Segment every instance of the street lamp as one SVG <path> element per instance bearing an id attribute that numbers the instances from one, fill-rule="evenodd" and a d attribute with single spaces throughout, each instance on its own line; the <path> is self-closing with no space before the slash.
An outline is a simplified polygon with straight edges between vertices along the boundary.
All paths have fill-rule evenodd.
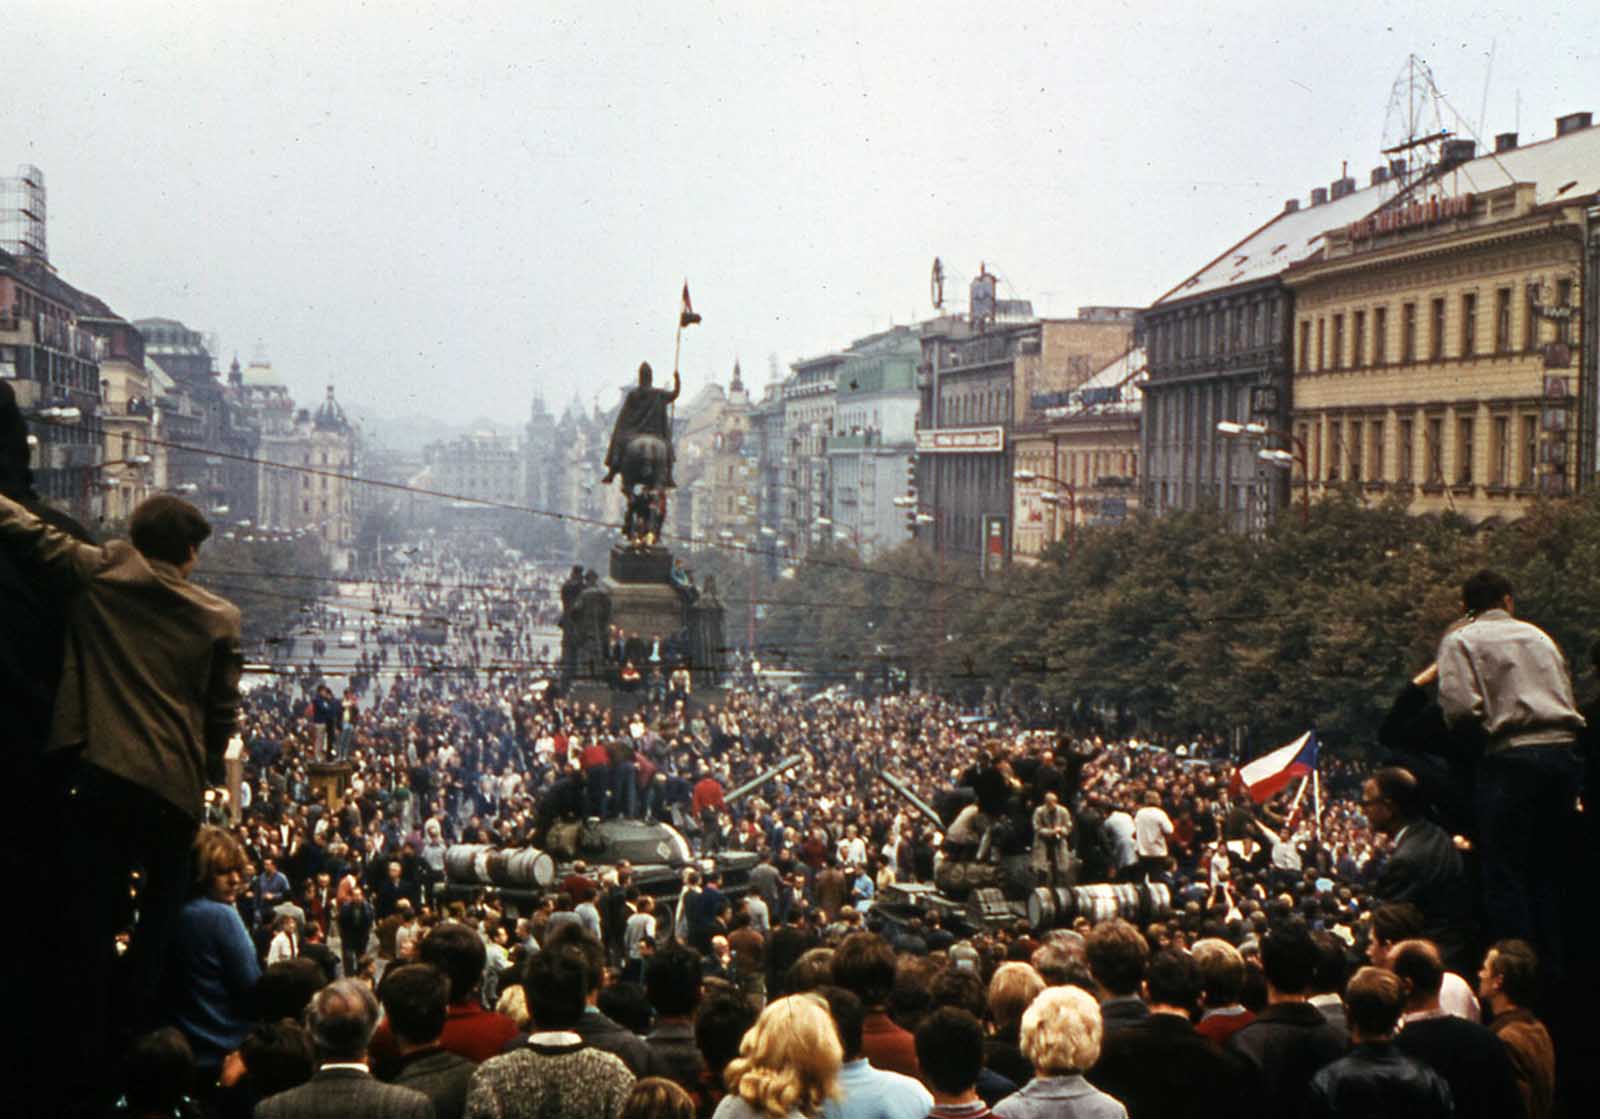
<path id="1" fill-rule="evenodd" d="M 1075 559 L 1076 521 L 1076 509 L 1077 497 L 1075 485 L 1068 481 L 1028 469 L 1019 469 L 1014 472 L 1014 480 L 1025 483 L 1039 481 L 1049 482 L 1059 487 L 1064 493 L 1067 501 L 1068 519 L 1068 555 L 1070 560 Z M 1061 499 L 1060 493 L 1051 495 L 1041 495 L 1041 499 L 1056 505 Z"/>
<path id="2" fill-rule="evenodd" d="M 1218 434 L 1231 438 L 1245 437 L 1255 439 L 1274 437 L 1284 440 L 1293 447 L 1293 451 L 1277 448 L 1260 447 L 1256 454 L 1257 460 L 1279 468 L 1291 468 L 1298 463 L 1301 467 L 1303 487 L 1301 509 L 1302 528 L 1309 524 L 1310 476 L 1307 452 L 1305 441 L 1290 432 L 1253 422 L 1245 423 L 1223 420 L 1215 424 Z"/>

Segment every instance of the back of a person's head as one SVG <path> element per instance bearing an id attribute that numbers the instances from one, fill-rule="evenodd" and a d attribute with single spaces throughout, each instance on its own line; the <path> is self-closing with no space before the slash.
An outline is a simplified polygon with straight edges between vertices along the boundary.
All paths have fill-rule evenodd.
<path id="1" fill-rule="evenodd" d="M 449 981 L 437 968 L 427 964 L 413 964 L 392 968 L 386 971 L 378 990 L 378 995 L 391 1028 L 398 1038 L 412 1045 L 425 1045 L 439 1038 L 446 1022 L 450 989 Z"/>
<path id="2" fill-rule="evenodd" d="M 133 511 L 129 523 L 129 537 L 135 548 L 148 559 L 154 559 L 177 565 L 185 563 L 193 552 L 211 535 L 211 527 L 199 510 L 193 505 L 174 496 L 159 494 L 146 499 Z"/>
<path id="3" fill-rule="evenodd" d="M 1373 908 L 1371 918 L 1372 934 L 1375 939 L 1391 944 L 1420 936 L 1423 928 L 1423 917 L 1417 906 L 1409 902 L 1382 903 Z"/>
<path id="4" fill-rule="evenodd" d="M 523 984 L 533 1027 L 537 1030 L 565 1030 L 579 1023 L 585 1011 L 588 991 L 588 962 L 579 948 L 569 945 L 564 947 L 542 951 L 529 959 L 524 973 Z"/>
<path id="5" fill-rule="evenodd" d="M 702 995 L 702 956 L 694 949 L 679 945 L 671 945 L 658 950 L 647 962 L 644 976 L 646 993 L 657 1014 L 662 1016 L 683 1017 L 692 1014 Z"/>
<path id="6" fill-rule="evenodd" d="M 1090 993 L 1075 987 L 1050 987 L 1041 992 L 1024 1014 L 1021 1022 L 1020 1045 L 1023 1053 L 1041 1076 L 1048 1076 L 1086 1072 L 1098 1061 L 1103 1033 L 1103 1022 L 1099 1005 Z"/>
<path id="7" fill-rule="evenodd" d="M 597 999 L 597 1008 L 605 1015 L 636 1034 L 644 1035 L 650 1031 L 653 1011 L 642 984 L 630 982 L 617 982 L 602 987 Z"/>
<path id="8" fill-rule="evenodd" d="M 739 995 L 718 993 L 707 997 L 696 1011 L 694 1022 L 695 1041 L 713 1080 L 720 1084 L 727 1065 L 738 1055 L 740 1044 L 745 1034 L 756 1023 L 757 1015 L 747 998 Z"/>
<path id="9" fill-rule="evenodd" d="M 1097 982 L 1112 996 L 1125 997 L 1136 993 L 1143 978 L 1149 952 L 1147 941 L 1132 924 L 1118 917 L 1095 925 L 1086 938 L 1086 957 Z"/>
<path id="10" fill-rule="evenodd" d="M 957 1096 L 964 1094 L 975 1086 L 984 1066 L 984 1032 L 980 1019 L 963 1008 L 944 1005 L 926 1016 L 915 1033 L 915 1048 L 919 1065 L 929 1084 L 942 1095 Z"/>
<path id="11" fill-rule="evenodd" d="M 195 1079 L 195 1058 L 189 1043 L 180 1031 L 171 1026 L 139 1036 L 129 1049 L 125 1061 L 125 1092 L 130 1110 L 135 1113 L 176 1114 L 185 1099 L 193 1092 Z"/>
<path id="12" fill-rule="evenodd" d="M 1222 939 L 1212 937 L 1195 942 L 1191 952 L 1200 973 L 1202 988 L 1208 1006 L 1217 1007 L 1229 1006 L 1238 1002 L 1245 980 L 1245 963 L 1237 948 Z"/>
<path id="13" fill-rule="evenodd" d="M 336 981 L 319 990 L 312 999 L 306 1011 L 307 1026 L 318 1057 L 322 1062 L 359 1061 L 365 1058 L 367 1048 L 378 1022 L 379 1008 L 376 997 L 366 984 L 357 979 L 345 978 Z"/>
<path id="14" fill-rule="evenodd" d="M 1398 766 L 1384 766 L 1374 771 L 1371 777 L 1380 795 L 1391 802 L 1401 817 L 1411 819 L 1421 813 L 1421 788 L 1414 773 L 1408 769 Z"/>
<path id="15" fill-rule="evenodd" d="M 886 1011 L 894 1022 L 909 1032 L 914 1032 L 915 1026 L 932 1005 L 932 984 L 938 974 L 948 966 L 945 961 L 923 956 L 898 957 L 894 987 L 886 1006 Z"/>
<path id="16" fill-rule="evenodd" d="M 606 963 L 605 949 L 598 939 L 587 929 L 577 924 L 565 924 L 548 937 L 544 945 L 545 950 L 567 946 L 577 949 L 584 957 L 590 967 L 590 992 L 597 991 L 603 983 Z"/>
<path id="17" fill-rule="evenodd" d="M 320 965 L 305 956 L 270 964 L 262 973 L 255 988 L 256 1021 L 275 1022 L 285 1019 L 299 1020 L 316 992 L 327 984 Z"/>
<path id="18" fill-rule="evenodd" d="M 864 1009 L 860 1000 L 851 992 L 839 986 L 826 986 L 816 992 L 826 999 L 843 1051 L 843 1060 L 848 1062 L 861 1057 L 863 1044 Z"/>
<path id="19" fill-rule="evenodd" d="M 239 1053 L 245 1067 L 251 1093 L 258 1100 L 306 1083 L 316 1070 L 316 1058 L 310 1035 L 304 1027 L 295 1021 L 284 1020 L 266 1023 L 255 1027 L 240 1046 Z"/>
<path id="20" fill-rule="evenodd" d="M 454 921 L 447 921 L 436 925 L 425 935 L 418 946 L 417 953 L 419 962 L 432 965 L 447 977 L 450 983 L 450 1003 L 462 1003 L 480 985 L 487 961 L 486 949 L 479 934 L 464 924 Z"/>
<path id="21" fill-rule="evenodd" d="M 1187 1012 L 1191 1011 L 1198 1005 L 1202 989 L 1202 982 L 1198 965 L 1188 953 L 1168 947 L 1153 954 L 1146 968 L 1145 983 L 1150 1004 L 1180 1008 Z"/>
<path id="22" fill-rule="evenodd" d="M 848 935 L 836 949 L 832 961 L 832 975 L 834 983 L 854 993 L 869 1011 L 885 1006 L 894 988 L 897 963 L 893 950 L 882 937 L 867 931 Z"/>
<path id="23" fill-rule="evenodd" d="M 677 1082 L 661 1077 L 646 1077 L 635 1082 L 624 1102 L 618 1119 L 695 1119 L 697 1113 L 694 1100 Z"/>
<path id="24" fill-rule="evenodd" d="M 928 985 L 928 1012 L 947 1007 L 958 1007 L 980 1018 L 987 1012 L 987 991 L 979 975 L 970 969 L 945 966 L 933 975 Z"/>
<path id="25" fill-rule="evenodd" d="M 796 994 L 809 992 L 833 983 L 832 962 L 835 950 L 827 947 L 816 947 L 806 951 L 790 966 L 783 978 L 783 989 L 786 994 Z"/>
<path id="26" fill-rule="evenodd" d="M 1053 934 L 1032 953 L 1030 961 L 1033 967 L 1043 978 L 1047 985 L 1066 985 L 1074 963 L 1085 959 L 1084 939 L 1074 932 L 1072 941 Z"/>
<path id="27" fill-rule="evenodd" d="M 1318 950 L 1318 963 L 1313 977 L 1312 992 L 1320 994 L 1338 994 L 1343 990 L 1349 976 L 1349 961 L 1343 942 L 1331 932 L 1319 929 L 1312 935 Z"/>
<path id="28" fill-rule="evenodd" d="M 1394 1032 L 1404 1006 L 1402 986 L 1398 977 L 1385 969 L 1368 966 L 1359 969 L 1348 983 L 1344 995 L 1344 1002 L 1350 1028 L 1366 1040 L 1386 1038 Z"/>
<path id="29" fill-rule="evenodd" d="M 997 968 L 988 986 L 986 1002 L 990 1019 L 998 1030 L 1009 1031 L 1020 1023 L 1023 1013 L 1046 986 L 1044 979 L 1031 965 L 1009 961 Z"/>
<path id="30" fill-rule="evenodd" d="M 1260 952 L 1262 968 L 1267 981 L 1278 993 L 1294 995 L 1304 994 L 1309 990 L 1318 965 L 1319 951 L 1305 923 L 1297 918 L 1291 918 L 1274 924 L 1262 939 Z"/>
<path id="31" fill-rule="evenodd" d="M 822 1000 L 809 995 L 790 995 L 768 1005 L 741 1041 L 739 1056 L 729 1064 L 724 1077 L 729 1090 L 757 1113 L 781 1116 L 796 1111 L 812 1115 L 833 1091 L 844 1052 L 831 1016 Z"/>
<path id="32" fill-rule="evenodd" d="M 1486 958 L 1490 974 L 1499 980 L 1502 993 L 1515 1007 L 1527 1009 L 1533 1007 L 1538 997 L 1540 964 L 1537 952 L 1527 941 L 1516 939 L 1504 939 L 1493 944 Z"/>
<path id="33" fill-rule="evenodd" d="M 1389 958 L 1388 965 L 1407 990 L 1407 1002 L 1422 1002 L 1437 998 L 1441 990 L 1445 969 L 1437 948 L 1428 940 L 1412 939 L 1401 942 L 1395 946 Z"/>
<path id="34" fill-rule="evenodd" d="M 1464 581 L 1462 588 L 1462 602 L 1468 613 L 1474 614 L 1500 606 L 1504 599 L 1513 595 L 1512 583 L 1506 577 L 1492 570 L 1485 569 L 1477 572 Z"/>

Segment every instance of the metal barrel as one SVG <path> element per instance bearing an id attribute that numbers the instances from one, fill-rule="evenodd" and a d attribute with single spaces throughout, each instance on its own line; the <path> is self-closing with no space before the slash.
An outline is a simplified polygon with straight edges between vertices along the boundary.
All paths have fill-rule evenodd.
<path id="1" fill-rule="evenodd" d="M 1029 926 L 1036 931 L 1045 931 L 1057 927 L 1057 914 L 1055 892 L 1047 887 L 1038 887 L 1031 892 L 1027 900 Z"/>
<path id="2" fill-rule="evenodd" d="M 472 883 L 486 880 L 475 877 L 475 867 L 478 857 L 491 849 L 486 844 L 458 844 L 447 847 L 444 862 L 447 881 Z"/>

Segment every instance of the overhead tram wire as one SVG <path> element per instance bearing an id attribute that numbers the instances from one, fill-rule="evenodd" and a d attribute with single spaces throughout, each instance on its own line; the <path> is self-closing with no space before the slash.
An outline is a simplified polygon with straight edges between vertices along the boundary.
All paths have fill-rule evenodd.
<path id="1" fill-rule="evenodd" d="M 283 470 L 391 491 L 554 519 L 594 527 L 620 530 L 621 524 L 596 518 L 541 509 L 493 499 L 451 494 L 401 483 L 367 478 L 308 465 L 275 462 L 257 457 L 149 437 L 142 440 L 146 444 L 275 469 Z M 1006 599 L 1025 600 L 1033 597 L 1000 588 L 954 583 L 938 578 L 891 571 L 875 571 L 860 564 L 807 556 L 805 561 L 814 566 L 827 567 L 862 575 L 877 575 L 933 587 L 949 587 Z M 786 558 L 780 552 L 732 542 L 704 542 L 711 549 L 779 560 Z M 108 430 L 96 424 L 79 421 L 75 423 L 30 416 L 30 421 L 45 425 L 106 435 Z M 959 554 L 982 555 L 981 551 L 965 550 Z"/>

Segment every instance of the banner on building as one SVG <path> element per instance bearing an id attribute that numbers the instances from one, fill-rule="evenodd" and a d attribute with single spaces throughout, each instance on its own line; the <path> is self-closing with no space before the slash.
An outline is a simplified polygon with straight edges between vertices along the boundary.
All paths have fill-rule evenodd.
<path id="1" fill-rule="evenodd" d="M 998 425 L 985 427 L 954 429 L 938 429 L 918 430 L 916 437 L 916 449 L 918 454 L 933 453 L 1000 453 L 1004 451 L 1004 428 Z"/>

